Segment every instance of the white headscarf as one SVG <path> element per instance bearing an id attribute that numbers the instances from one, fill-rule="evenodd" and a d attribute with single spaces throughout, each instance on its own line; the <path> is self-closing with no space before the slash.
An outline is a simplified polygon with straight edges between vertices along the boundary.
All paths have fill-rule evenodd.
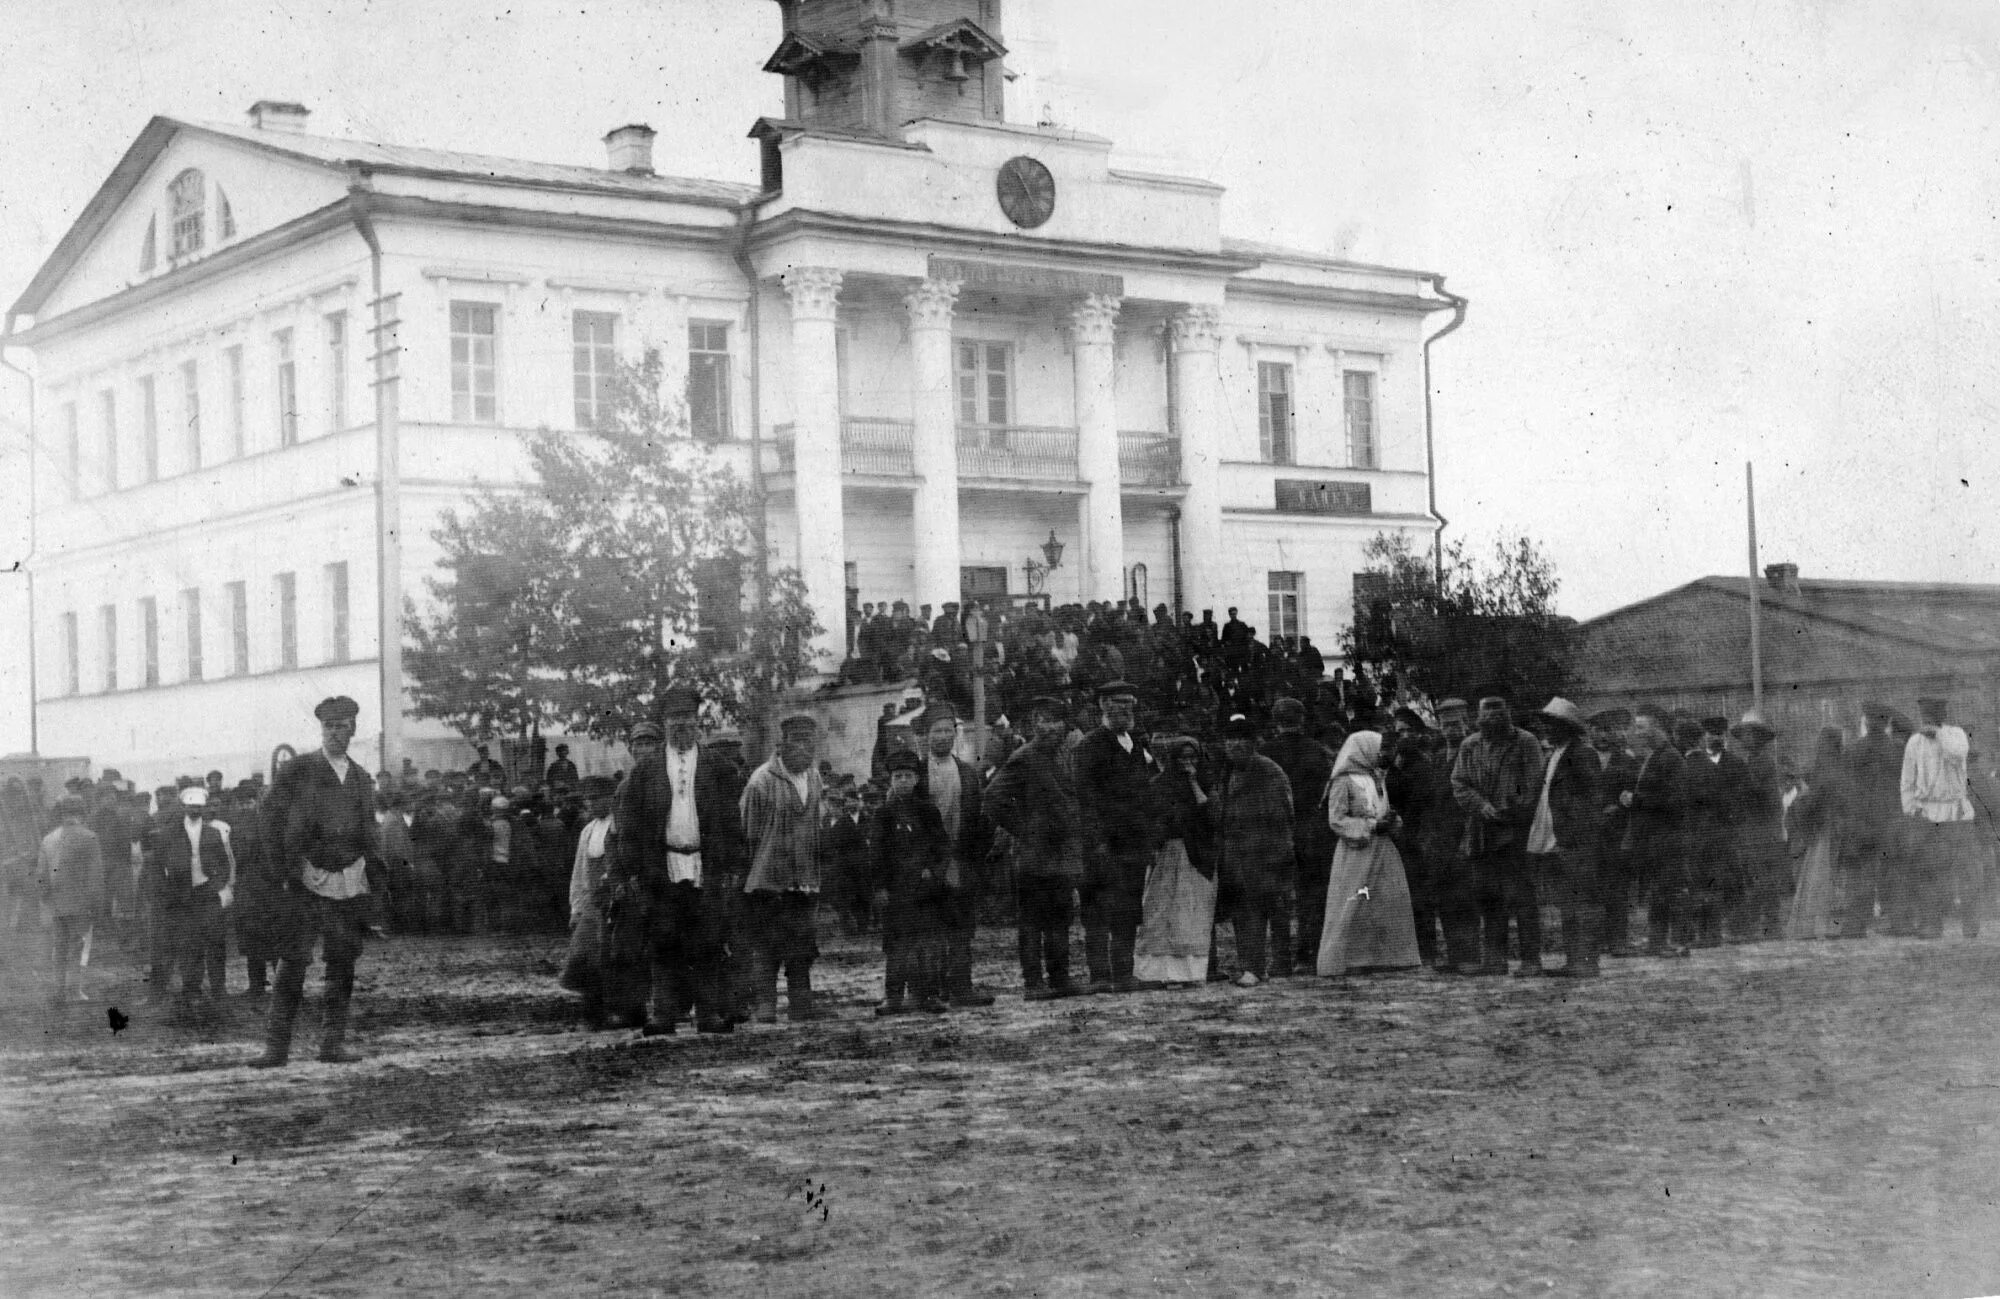
<path id="1" fill-rule="evenodd" d="M 1333 780 L 1348 779 L 1361 798 L 1369 816 L 1380 816 L 1386 799 L 1379 764 L 1383 740 L 1380 733 L 1373 731 L 1356 731 L 1345 738 L 1334 765 Z"/>

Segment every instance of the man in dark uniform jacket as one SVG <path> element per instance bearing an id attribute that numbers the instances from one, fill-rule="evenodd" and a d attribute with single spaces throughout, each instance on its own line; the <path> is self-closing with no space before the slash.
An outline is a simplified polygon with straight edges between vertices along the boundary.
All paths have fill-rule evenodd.
<path id="1" fill-rule="evenodd" d="M 1629 934 L 1632 887 L 1628 855 L 1623 845 L 1629 816 L 1619 797 L 1631 788 L 1636 766 L 1626 748 L 1626 733 L 1633 719 L 1629 710 L 1612 707 L 1590 716 L 1590 746 L 1599 764 L 1598 793 L 1602 805 L 1598 846 L 1598 865 L 1604 921 L 1602 943 L 1603 955 L 1622 958 L 1633 956 Z"/>
<path id="2" fill-rule="evenodd" d="M 1728 728 L 1725 718 L 1709 718 L 1697 724 L 1685 720 L 1676 724 L 1676 745 L 1683 757 L 1684 789 L 1683 831 L 1688 855 L 1689 933 L 1672 936 L 1697 948 L 1720 945 L 1722 911 L 1739 905 L 1746 888 L 1737 850 L 1737 830 L 1748 775 L 1742 760 L 1724 747 Z"/>
<path id="3" fill-rule="evenodd" d="M 282 769 L 266 804 L 266 861 L 281 892 L 272 897 L 279 970 L 267 1021 L 265 1050 L 252 1067 L 278 1067 L 287 1061 L 306 974 L 315 943 L 321 946 L 325 969 L 323 1028 L 318 1059 L 331 1064 L 359 1060 L 344 1044 L 355 971 L 371 916 L 368 867 L 379 864 L 379 833 L 374 817 L 374 786 L 368 772 L 348 755 L 359 709 L 351 698 L 337 696 L 323 700 L 314 712 L 322 727 L 322 749 L 295 758 Z"/>
<path id="4" fill-rule="evenodd" d="M 1414 710 L 1406 707 L 1394 711 L 1394 732 L 1385 736 L 1385 787 L 1390 804 L 1401 820 L 1392 837 L 1404 860 L 1420 957 L 1425 967 L 1437 966 L 1441 949 L 1439 938 L 1441 916 L 1439 884 L 1427 850 L 1426 825 L 1439 812 L 1436 765 L 1426 751 L 1430 739 L 1428 726 Z M 1311 822 L 1326 827 L 1323 808 L 1298 816 L 1301 830 Z M 1302 891 L 1299 907 L 1303 950 L 1307 899 Z M 1451 804 L 1448 766 L 1442 800 Z M 1322 882 L 1319 902 L 1323 913 L 1325 886 Z"/>
<path id="5" fill-rule="evenodd" d="M 636 881 L 645 891 L 650 921 L 652 1011 L 643 1021 L 647 1035 L 672 1034 L 679 1019 L 692 1009 L 699 1032 L 726 1033 L 733 1029 L 735 1000 L 728 975 L 732 899 L 742 889 L 743 853 L 735 768 L 698 748 L 700 696 L 690 687 L 674 685 L 662 697 L 668 744 L 640 759 L 617 793 L 613 812 L 617 828 L 615 869 L 623 881 Z M 645 1012 L 643 988 L 606 988 L 608 1024 L 625 1026 Z"/>
<path id="6" fill-rule="evenodd" d="M 1294 863 L 1290 907 L 1278 898 L 1280 909 L 1272 919 L 1279 946 L 1271 952 L 1270 977 L 1287 977 L 1295 964 L 1309 971 L 1315 967 L 1323 922 L 1334 840 L 1325 814 L 1324 797 L 1331 779 L 1334 756 L 1326 747 L 1304 734 L 1306 711 L 1302 701 L 1287 696 L 1274 701 L 1270 716 L 1276 732 L 1262 745 L 1261 752 L 1286 774 L 1292 798 Z M 1293 911 L 1297 917 L 1296 941 L 1288 950 L 1286 945 Z"/>
<path id="7" fill-rule="evenodd" d="M 570 747 L 566 744 L 558 744 L 555 749 L 556 757 L 547 767 L 544 780 L 552 789 L 575 788 L 580 784 L 580 775 L 577 767 L 570 757 Z"/>
<path id="8" fill-rule="evenodd" d="M 972 979 L 972 954 L 987 857 L 992 845 L 992 829 L 983 807 L 981 778 L 978 769 L 954 755 L 958 731 L 956 711 L 948 701 L 935 700 L 917 720 L 916 731 L 922 738 L 923 751 L 917 795 L 937 808 L 952 842 L 944 912 L 946 922 L 945 995 L 954 1006 L 983 1006 L 993 1004 L 993 995 L 974 986 Z"/>
<path id="9" fill-rule="evenodd" d="M 176 1019 L 216 1021 L 221 1017 L 226 980 L 226 939 L 223 913 L 232 901 L 237 865 L 229 842 L 218 828 L 202 816 L 208 797 L 201 787 L 189 787 L 179 794 L 182 822 L 159 833 L 152 865 L 158 877 L 154 883 L 180 982 L 174 1008 Z"/>
<path id="10" fill-rule="evenodd" d="M 1849 835 L 1842 855 L 1848 904 L 1840 932 L 1842 938 L 1861 938 L 1875 915 L 1877 899 L 1881 901 L 1884 920 L 1893 924 L 1901 871 L 1896 852 L 1896 831 L 1902 818 L 1900 783 L 1907 737 L 1894 732 L 1895 709 L 1885 703 L 1870 700 L 1862 705 L 1868 733 L 1846 748 L 1845 757 L 1852 799 L 1848 812 Z"/>
<path id="11" fill-rule="evenodd" d="M 1158 831 L 1157 818 L 1152 814 L 1151 781 L 1159 770 L 1146 745 L 1135 735 L 1136 697 L 1133 687 L 1120 679 L 1103 683 L 1097 690 L 1102 724 L 1080 742 L 1074 754 L 1075 779 L 1082 829 L 1085 877 L 1080 893 L 1085 930 L 1086 958 L 1093 992 L 1128 991 L 1137 987 L 1133 975 L 1136 935 L 1141 918 L 1144 883 Z"/>

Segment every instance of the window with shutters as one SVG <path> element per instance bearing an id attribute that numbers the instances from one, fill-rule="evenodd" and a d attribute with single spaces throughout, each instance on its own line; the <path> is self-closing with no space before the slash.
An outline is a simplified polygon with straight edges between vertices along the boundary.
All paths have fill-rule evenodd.
<path id="1" fill-rule="evenodd" d="M 1013 346 L 1009 343 L 960 339 L 956 344 L 956 390 L 959 424 L 975 426 L 1003 426 L 1012 423 Z"/>
<path id="2" fill-rule="evenodd" d="M 1268 575 L 1268 624 L 1265 630 L 1267 637 L 1297 637 L 1302 633 L 1305 574 L 1295 571 L 1271 571 Z"/>

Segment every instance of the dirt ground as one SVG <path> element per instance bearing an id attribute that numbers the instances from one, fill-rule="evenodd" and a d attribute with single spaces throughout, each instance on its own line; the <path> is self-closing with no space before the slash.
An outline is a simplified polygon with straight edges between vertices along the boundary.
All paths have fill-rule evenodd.
<path id="1" fill-rule="evenodd" d="M 1023 1003 L 1005 931 L 983 932 L 980 979 L 1004 992 L 993 1009 L 877 1022 L 879 955 L 868 940 L 831 939 L 821 966 L 846 1018 L 707 1038 L 587 1033 L 545 970 L 553 939 L 388 939 L 363 957 L 355 1043 L 369 1058 L 349 1067 L 303 1060 L 284 1071 L 249 1071 L 258 1025 L 248 1005 L 218 1041 L 153 1022 L 130 967 L 93 971 L 94 1004 L 48 1013 L 18 954 L 0 972 L 0 1293 L 24 1295 L 447 1295 L 504 1293 L 678 1295 L 1982 1295 L 2000 1293 L 2000 943 L 1950 940 L 1731 946 L 1682 961 L 1614 961 L 1600 983 L 1396 976 Z M 107 1003 L 135 1016 L 112 1035 Z"/>

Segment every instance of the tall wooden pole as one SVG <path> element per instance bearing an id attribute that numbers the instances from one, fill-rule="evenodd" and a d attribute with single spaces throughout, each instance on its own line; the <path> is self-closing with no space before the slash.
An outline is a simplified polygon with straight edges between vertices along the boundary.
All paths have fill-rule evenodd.
<path id="1" fill-rule="evenodd" d="M 1748 585 L 1750 616 L 1750 667 L 1754 708 L 1761 714 L 1763 709 L 1763 693 L 1761 651 L 1761 592 L 1757 540 L 1753 465 L 1746 461 L 1746 496 L 1748 527 Z"/>

